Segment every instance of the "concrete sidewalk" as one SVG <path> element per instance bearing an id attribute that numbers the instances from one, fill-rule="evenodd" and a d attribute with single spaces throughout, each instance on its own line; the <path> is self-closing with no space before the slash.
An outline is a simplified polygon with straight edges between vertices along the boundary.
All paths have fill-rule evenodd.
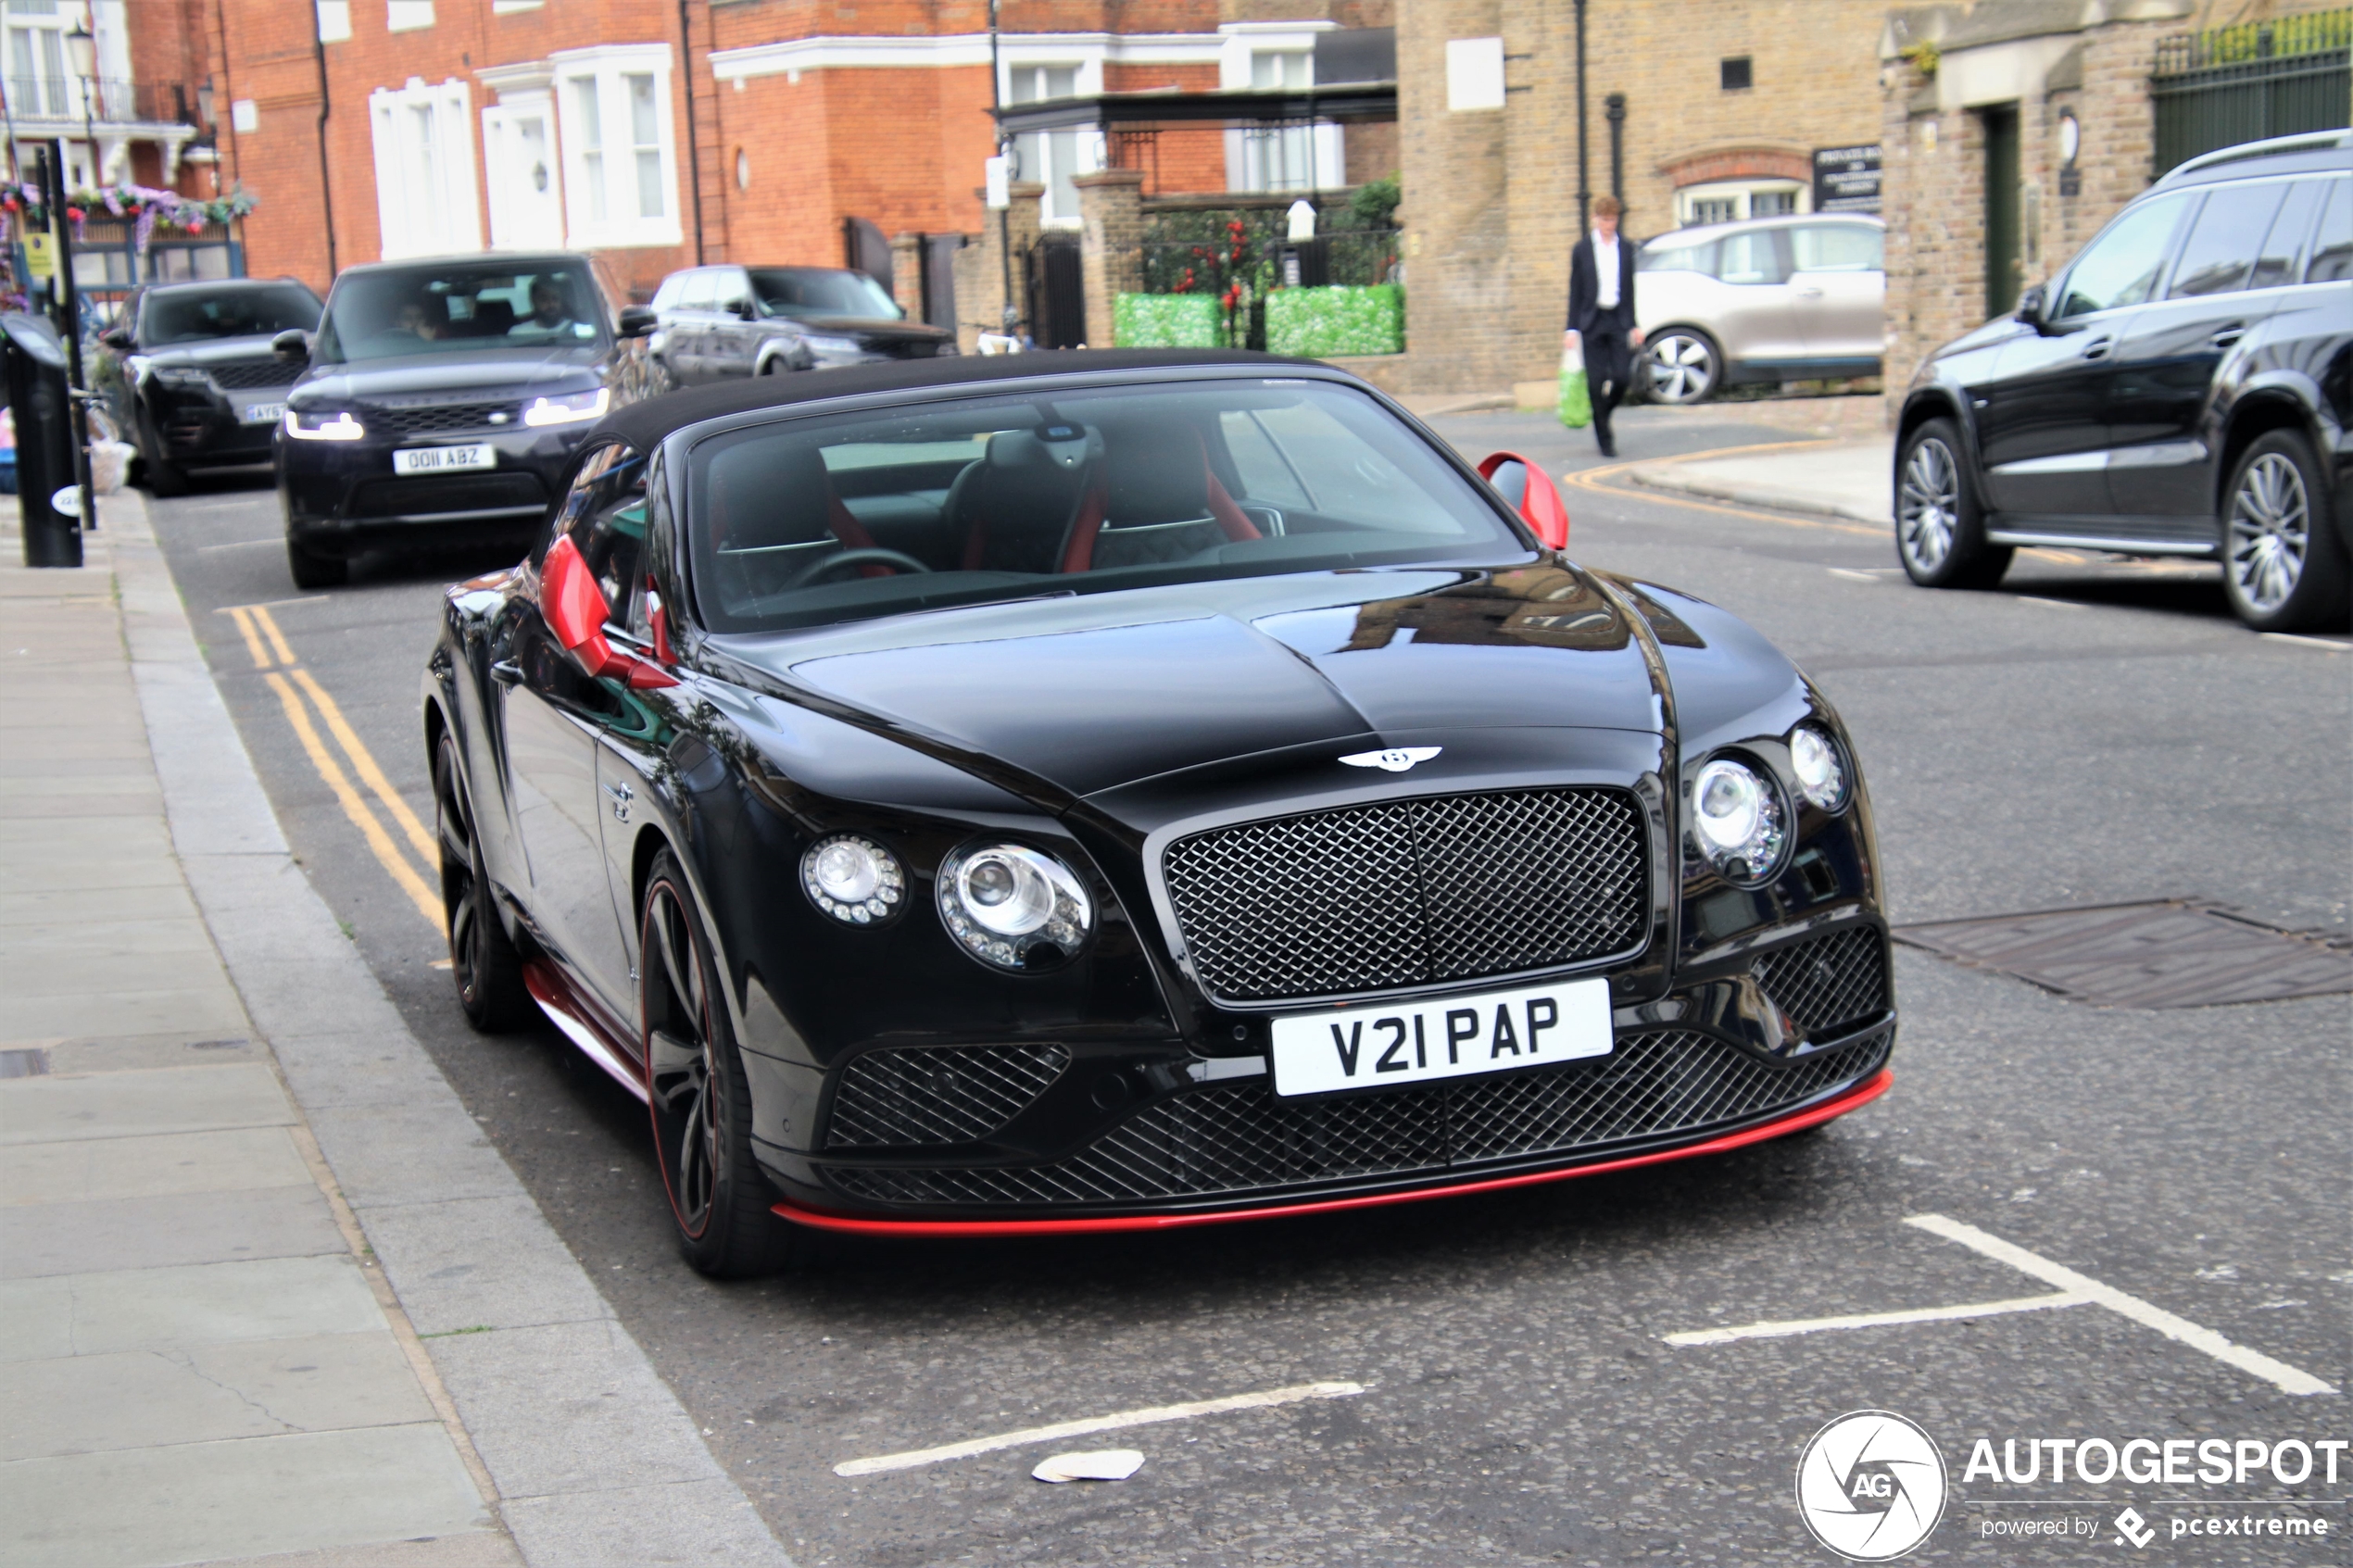
<path id="1" fill-rule="evenodd" d="M 0 1559 L 15 1568 L 265 1562 L 298 1568 L 458 1568 L 723 1562 L 789 1567 L 789 1561 L 400 1019 L 295 864 L 197 649 L 136 495 L 108 497 L 83 570 L 28 571 L 13 533 L 0 547 L 0 660 L 11 695 L 0 710 L 0 773 L 13 808 L 0 822 Z"/>
<path id="2" fill-rule="evenodd" d="M 1629 475 L 1639 484 L 1739 503 L 1892 525 L 1892 436 L 1864 440 L 1776 444 L 1751 453 L 1638 463 Z"/>

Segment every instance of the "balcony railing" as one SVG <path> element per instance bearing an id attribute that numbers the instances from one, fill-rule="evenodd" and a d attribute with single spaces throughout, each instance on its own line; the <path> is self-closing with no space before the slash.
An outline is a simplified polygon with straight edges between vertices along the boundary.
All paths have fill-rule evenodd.
<path id="1" fill-rule="evenodd" d="M 8 115 L 17 123 L 36 120 L 79 124 L 86 120 L 94 124 L 163 123 L 195 124 L 192 93 L 182 83 L 135 82 L 120 79 L 9 75 L 5 80 Z"/>

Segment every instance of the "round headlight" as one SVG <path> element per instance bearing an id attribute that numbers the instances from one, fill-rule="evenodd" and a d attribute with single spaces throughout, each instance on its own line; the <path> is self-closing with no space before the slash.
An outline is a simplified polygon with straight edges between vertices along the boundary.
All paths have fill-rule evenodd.
<path id="1" fill-rule="evenodd" d="M 1792 765 L 1800 794 L 1811 804 L 1830 813 L 1843 809 L 1850 793 L 1846 771 L 1835 743 L 1827 734 L 1808 724 L 1794 729 L 1790 739 Z"/>
<path id="2" fill-rule="evenodd" d="M 1768 783 L 1756 771 L 1738 761 L 1721 759 L 1707 763 L 1699 772 L 1692 796 L 1692 828 L 1697 840 L 1709 863 L 1729 878 L 1747 882 L 1762 880 L 1779 860 L 1785 838 L 1780 800 Z"/>
<path id="3" fill-rule="evenodd" d="M 1090 898 L 1076 875 L 1052 855 L 1018 844 L 990 844 L 960 848 L 942 863 L 936 884 L 942 920 L 960 945 L 982 960 L 1005 969 L 1046 968 L 1074 954 L 1090 934 L 1094 916 Z"/>
<path id="4" fill-rule="evenodd" d="M 906 876 L 897 858 L 875 841 L 855 834 L 836 834 L 816 842 L 801 858 L 801 877 L 806 893 L 821 910 L 848 924 L 869 925 L 887 920 L 901 908 L 906 893 Z"/>

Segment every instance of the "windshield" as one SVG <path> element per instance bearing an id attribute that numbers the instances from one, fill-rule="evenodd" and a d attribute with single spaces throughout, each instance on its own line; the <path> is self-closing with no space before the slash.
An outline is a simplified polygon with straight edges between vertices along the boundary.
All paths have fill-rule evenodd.
<path id="1" fill-rule="evenodd" d="M 315 358 L 323 362 L 358 361 L 503 346 L 579 346 L 602 343 L 606 312 L 585 264 L 552 266 L 520 271 L 510 263 L 472 262 L 346 274 L 334 288 Z"/>
<path id="2" fill-rule="evenodd" d="M 875 413 L 786 420 L 713 437 L 696 445 L 688 464 L 690 542 L 699 617 L 715 633 L 774 631 L 954 605 L 1314 570 L 1425 562 L 1526 560 L 1529 548 L 1482 492 L 1370 398 L 1348 387 L 1315 381 L 1239 379 L 958 399 Z"/>
<path id="3" fill-rule="evenodd" d="M 301 284 L 290 284 L 227 289 L 215 293 L 191 291 L 149 295 L 141 312 L 139 342 L 150 347 L 251 335 L 273 334 L 285 330 L 314 331 L 322 307 L 316 295 Z"/>
<path id="4" fill-rule="evenodd" d="M 749 276 L 764 313 L 775 317 L 843 317 L 867 319 L 899 319 L 903 314 L 888 292 L 868 274 L 840 269 L 788 268 L 751 270 Z"/>

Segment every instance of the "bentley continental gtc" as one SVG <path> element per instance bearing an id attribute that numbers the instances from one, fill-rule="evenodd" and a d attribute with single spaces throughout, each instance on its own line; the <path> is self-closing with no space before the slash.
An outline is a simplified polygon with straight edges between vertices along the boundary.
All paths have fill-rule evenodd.
<path id="1" fill-rule="evenodd" d="M 793 1267 L 812 1229 L 930 1236 L 1161 1228 L 1492 1190 L 1718 1151 L 1815 1127 L 1882 1094 L 1895 1024 L 1869 807 L 1846 731 L 1807 678 L 1736 617 L 1698 599 L 1572 560 L 1561 498 L 1541 469 L 1504 453 L 1475 468 L 1363 382 L 1316 363 L 1237 353 L 1118 351 L 887 364 L 690 390 L 613 411 L 586 434 L 525 562 L 451 589 L 422 689 L 454 975 L 465 1014 L 484 1031 L 516 1026 L 536 1007 L 646 1107 L 684 1256 L 719 1276 Z"/>

